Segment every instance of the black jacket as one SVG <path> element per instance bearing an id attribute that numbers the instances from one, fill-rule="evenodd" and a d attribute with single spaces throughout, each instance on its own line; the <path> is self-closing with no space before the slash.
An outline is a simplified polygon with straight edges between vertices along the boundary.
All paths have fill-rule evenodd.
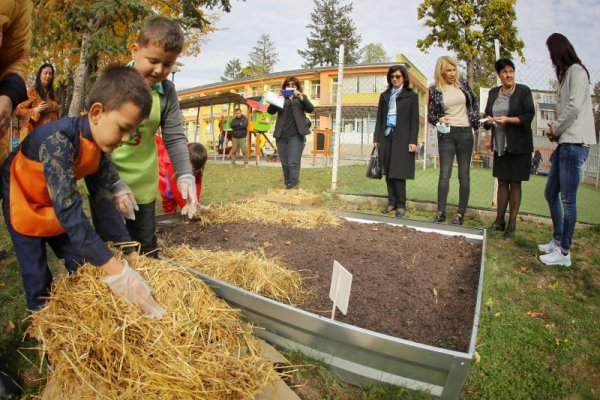
<path id="1" fill-rule="evenodd" d="M 511 124 L 506 124 L 506 134 L 507 152 L 514 154 L 533 153 L 533 143 L 531 123 L 535 115 L 535 110 L 531 90 L 525 85 L 517 84 L 514 91 L 509 100 L 509 109 L 507 115 L 509 117 L 518 117 L 520 121 L 519 125 Z M 490 89 L 485 110 L 485 116 L 493 116 L 492 108 L 500 90 L 500 86 Z M 485 123 L 483 128 L 488 129 L 492 126 L 492 134 L 494 134 L 494 128 L 491 124 Z"/>
<path id="2" fill-rule="evenodd" d="M 245 138 L 247 135 L 247 131 L 248 121 L 246 117 L 242 114 L 240 118 L 234 117 L 230 122 L 230 127 L 232 131 L 233 138 Z"/>
<path id="3" fill-rule="evenodd" d="M 267 110 L 268 114 L 278 114 L 273 135 L 276 139 L 280 137 L 282 133 L 284 122 L 283 114 L 289 112 L 293 113 L 295 123 L 299 133 L 303 136 L 310 134 L 310 130 L 305 113 L 311 113 L 314 109 L 314 107 L 305 94 L 301 102 L 297 97 L 292 98 L 291 101 L 285 101 L 284 108 L 282 109 L 274 105 L 270 104 Z"/>
<path id="4" fill-rule="evenodd" d="M 385 172 L 388 178 L 397 179 L 414 179 L 415 171 L 415 152 L 410 153 L 408 150 L 408 144 L 417 144 L 419 125 L 419 114 L 418 97 L 415 92 L 403 89 L 396 99 L 397 113 L 396 125 L 391 132 L 391 141 L 386 138 L 385 134 L 391 91 L 388 89 L 380 95 L 373 141 L 380 144 L 379 154 L 384 157 L 384 165 L 389 165 L 389 170 Z M 391 145 L 391 151 L 387 151 L 386 146 Z M 386 154 L 390 154 L 390 160 L 386 159 Z"/>

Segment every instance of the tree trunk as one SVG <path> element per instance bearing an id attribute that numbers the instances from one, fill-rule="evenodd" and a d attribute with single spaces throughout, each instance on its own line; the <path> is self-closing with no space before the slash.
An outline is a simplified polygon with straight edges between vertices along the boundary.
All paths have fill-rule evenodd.
<path id="1" fill-rule="evenodd" d="M 87 63 L 87 55 L 86 44 L 90 34 L 86 32 L 82 35 L 80 58 L 78 65 L 74 73 L 73 82 L 73 92 L 68 114 L 70 117 L 78 116 L 84 107 L 85 89 L 85 84 L 88 70 Z"/>
<path id="2" fill-rule="evenodd" d="M 473 90 L 474 86 L 474 59 L 468 59 L 466 60 L 467 72 L 467 82 L 470 88 Z"/>

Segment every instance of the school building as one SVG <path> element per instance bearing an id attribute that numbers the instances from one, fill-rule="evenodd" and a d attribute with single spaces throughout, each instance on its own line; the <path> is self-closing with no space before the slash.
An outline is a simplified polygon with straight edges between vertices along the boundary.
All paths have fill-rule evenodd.
<path id="1" fill-rule="evenodd" d="M 368 157 L 372 144 L 372 134 L 374 130 L 379 96 L 387 87 L 386 74 L 391 65 L 401 64 L 407 67 L 413 89 L 419 97 L 421 127 L 419 137 L 423 140 L 426 128 L 427 78 L 404 55 L 398 54 L 394 62 L 348 66 L 344 68 L 343 83 L 338 85 L 338 66 L 323 67 L 276 72 L 261 77 L 243 78 L 230 81 L 218 82 L 178 91 L 184 122 L 184 128 L 189 140 L 204 143 L 209 150 L 213 150 L 223 126 L 227 127 L 226 119 L 234 115 L 234 109 L 237 105 L 248 115 L 251 125 L 256 116 L 249 113 L 256 109 L 257 104 L 267 91 L 278 93 L 285 78 L 294 75 L 301 83 L 303 91 L 315 107 L 314 113 L 307 115 L 312 123 L 313 132 L 318 133 L 334 130 L 335 121 L 337 89 L 341 87 L 342 95 L 341 147 L 345 154 L 356 154 L 357 158 Z M 305 155 L 313 148 L 314 140 L 319 141 L 318 147 L 323 148 L 325 139 L 330 145 L 331 139 L 321 135 L 307 135 Z M 272 137 L 274 121 L 271 121 L 270 130 L 264 134 L 274 144 Z"/>

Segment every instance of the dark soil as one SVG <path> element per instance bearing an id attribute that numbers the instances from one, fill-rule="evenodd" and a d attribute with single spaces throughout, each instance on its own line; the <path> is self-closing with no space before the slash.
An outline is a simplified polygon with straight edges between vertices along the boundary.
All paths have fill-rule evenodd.
<path id="1" fill-rule="evenodd" d="M 332 301 L 328 298 L 334 259 L 339 262 L 354 275 L 347 316 L 336 310 L 336 320 L 397 337 L 452 350 L 467 351 L 473 322 L 482 247 L 468 242 L 462 237 L 420 232 L 414 229 L 383 224 L 366 224 L 344 221 L 340 227 L 326 226 L 311 230 L 280 225 L 266 225 L 241 222 L 202 227 L 197 223 L 158 224 L 158 235 L 167 243 L 175 245 L 183 243 L 208 249 L 235 250 L 251 250 L 264 249 L 266 255 L 279 256 L 288 266 L 301 272 L 312 295 L 300 308 L 327 317 L 331 316 Z"/>

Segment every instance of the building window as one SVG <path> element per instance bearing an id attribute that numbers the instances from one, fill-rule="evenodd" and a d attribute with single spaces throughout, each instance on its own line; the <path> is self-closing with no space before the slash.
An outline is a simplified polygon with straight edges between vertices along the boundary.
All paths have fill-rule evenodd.
<path id="1" fill-rule="evenodd" d="M 313 99 L 320 99 L 320 81 L 311 81 L 311 91 L 310 98 Z"/>
<path id="2" fill-rule="evenodd" d="M 348 77 L 344 77 L 342 86 L 343 88 L 343 94 L 353 94 L 358 93 L 358 80 L 356 76 L 350 76 Z"/>
<path id="3" fill-rule="evenodd" d="M 261 95 L 260 91 L 261 93 L 260 87 L 256 86 L 251 88 L 253 98 L 255 96 L 259 96 Z"/>
<path id="4" fill-rule="evenodd" d="M 349 94 L 364 93 L 366 94 L 379 93 L 384 91 L 387 87 L 386 75 L 361 75 L 359 76 L 353 76 L 345 77 L 343 83 L 343 94 Z"/>
<path id="5" fill-rule="evenodd" d="M 337 78 L 333 78 L 332 80 L 331 89 L 331 102 L 335 103 L 337 97 L 338 85 L 338 80 Z"/>
<path id="6" fill-rule="evenodd" d="M 541 112 L 541 118 L 544 120 L 550 121 L 554 121 L 556 118 L 556 116 L 555 111 L 545 110 L 540 110 Z"/>
<path id="7" fill-rule="evenodd" d="M 543 94 L 541 97 L 541 103 L 545 103 L 550 104 L 555 102 L 555 99 L 553 95 L 547 94 Z"/>
<path id="8" fill-rule="evenodd" d="M 236 91 L 237 94 L 243 97 L 245 96 L 245 90 L 242 86 L 242 88 L 238 88 Z"/>

